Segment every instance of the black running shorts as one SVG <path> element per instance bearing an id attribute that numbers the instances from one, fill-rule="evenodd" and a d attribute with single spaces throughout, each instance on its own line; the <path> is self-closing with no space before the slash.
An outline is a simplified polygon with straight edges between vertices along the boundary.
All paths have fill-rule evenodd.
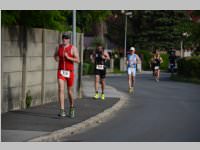
<path id="1" fill-rule="evenodd" d="M 95 69 L 95 75 L 99 75 L 101 79 L 104 79 L 106 76 L 106 69 L 102 70 Z"/>

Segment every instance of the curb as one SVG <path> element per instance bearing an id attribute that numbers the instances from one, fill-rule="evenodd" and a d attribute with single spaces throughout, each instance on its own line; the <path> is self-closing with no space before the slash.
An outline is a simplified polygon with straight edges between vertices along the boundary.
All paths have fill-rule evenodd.
<path id="1" fill-rule="evenodd" d="M 28 140 L 28 142 L 45 142 L 60 141 L 61 138 L 71 136 L 69 135 L 74 135 L 97 126 L 104 122 L 105 122 L 109 119 L 114 116 L 115 113 L 113 112 L 116 112 L 122 108 L 127 102 L 128 101 L 128 97 L 126 93 L 121 92 L 114 88 L 116 91 L 120 93 L 120 97 L 121 96 L 119 101 L 111 107 L 98 114 L 97 115 L 90 118 L 77 124 L 73 125 L 70 127 L 66 127 L 66 128 L 54 131 L 49 134 L 35 138 Z"/>

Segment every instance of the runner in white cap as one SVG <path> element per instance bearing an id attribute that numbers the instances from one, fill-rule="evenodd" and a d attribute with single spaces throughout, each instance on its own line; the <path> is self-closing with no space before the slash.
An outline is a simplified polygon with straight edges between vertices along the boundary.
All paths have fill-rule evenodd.
<path id="1" fill-rule="evenodd" d="M 135 49 L 134 47 L 130 47 L 130 54 L 128 54 L 127 59 L 127 68 L 128 76 L 129 92 L 130 93 L 134 91 L 135 81 L 136 72 L 137 64 L 141 64 L 141 61 L 138 55 L 136 54 L 135 53 Z"/>

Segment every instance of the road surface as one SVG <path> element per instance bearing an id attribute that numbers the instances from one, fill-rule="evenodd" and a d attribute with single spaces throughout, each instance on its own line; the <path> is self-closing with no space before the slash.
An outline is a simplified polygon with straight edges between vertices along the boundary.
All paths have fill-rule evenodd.
<path id="1" fill-rule="evenodd" d="M 136 88 L 135 95 L 129 94 L 128 104 L 119 111 L 115 115 L 111 120 L 96 127 L 79 134 L 70 137 L 66 137 L 62 139 L 62 141 L 71 142 L 75 141 L 96 142 L 188 142 L 186 141 L 193 142 L 200 141 L 200 85 L 170 81 L 169 78 L 169 74 L 165 73 L 161 73 L 161 79 L 158 83 L 154 81 L 151 74 L 138 74 L 136 80 Z M 107 84 L 113 86 L 119 90 L 127 93 L 127 77 L 124 75 L 120 76 L 112 77 L 107 77 Z"/>

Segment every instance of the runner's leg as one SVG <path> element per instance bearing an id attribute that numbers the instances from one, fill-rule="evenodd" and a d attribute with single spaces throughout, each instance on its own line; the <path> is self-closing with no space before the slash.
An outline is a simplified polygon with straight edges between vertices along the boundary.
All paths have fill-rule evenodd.
<path id="1" fill-rule="evenodd" d="M 98 88 L 100 76 L 98 75 L 96 75 L 95 78 L 95 92 L 98 92 Z"/>
<path id="2" fill-rule="evenodd" d="M 131 79 L 131 75 L 132 71 L 131 73 L 131 68 L 129 68 L 127 69 L 128 75 L 128 86 L 130 90 L 131 86 L 131 81 L 132 83 Z"/>
<path id="3" fill-rule="evenodd" d="M 105 78 L 103 78 L 101 79 L 102 85 L 101 84 L 102 91 L 102 95 L 104 93 L 105 85 Z"/>
<path id="4" fill-rule="evenodd" d="M 69 100 L 70 105 L 69 112 L 69 116 L 70 118 L 74 118 L 75 116 L 74 100 L 73 93 L 74 78 L 74 74 L 72 71 L 70 77 L 71 78 L 67 78 L 67 88 Z"/>
<path id="5" fill-rule="evenodd" d="M 61 79 L 58 79 L 58 94 L 59 92 L 58 97 L 60 108 L 60 109 L 64 110 L 64 83 L 65 81 Z"/>
<path id="6" fill-rule="evenodd" d="M 158 69 L 157 74 L 157 78 L 159 81 L 160 75 L 160 69 Z"/>
<path id="7" fill-rule="evenodd" d="M 132 81 L 132 87 L 135 87 L 135 82 L 136 72 L 136 68 L 133 68 L 133 72 Z"/>
<path id="8" fill-rule="evenodd" d="M 70 105 L 70 107 L 74 107 L 74 103 L 73 94 L 73 86 L 71 86 L 67 88 L 68 92 L 69 101 Z"/>

